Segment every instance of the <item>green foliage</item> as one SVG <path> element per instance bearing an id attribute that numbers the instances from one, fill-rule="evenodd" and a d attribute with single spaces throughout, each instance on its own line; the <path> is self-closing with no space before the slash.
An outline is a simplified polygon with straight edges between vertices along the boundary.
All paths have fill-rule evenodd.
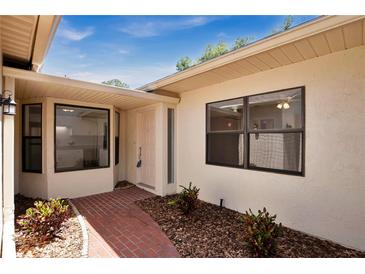
<path id="1" fill-rule="evenodd" d="M 176 70 L 178 71 L 182 71 L 196 64 L 199 64 L 209 60 L 213 59 L 226 53 L 230 51 L 231 50 L 235 50 L 245 46 L 249 43 L 255 39 L 252 37 L 238 37 L 235 41 L 233 46 L 229 49 L 226 43 L 222 42 L 220 42 L 216 45 L 208 45 L 205 49 L 203 55 L 194 62 L 188 57 L 183 57 L 178 60 L 176 66 Z"/>
<path id="2" fill-rule="evenodd" d="M 116 79 L 111 79 L 113 80 L 103 81 L 102 84 L 114 86 L 122 88 L 129 88 L 129 85 L 124 82 L 120 81 L 122 80 Z"/>
<path id="3" fill-rule="evenodd" d="M 185 186 L 179 185 L 184 189 L 178 194 L 178 198 L 169 202 L 170 205 L 176 205 L 184 214 L 188 214 L 197 209 L 198 205 L 198 197 L 199 191 L 200 189 L 195 186 L 192 187 L 192 183 L 190 182 L 188 187 L 183 187 Z"/>
<path id="4" fill-rule="evenodd" d="M 192 60 L 188 57 L 187 56 L 185 57 L 180 58 L 177 63 L 176 66 L 177 71 L 182 71 L 192 66 L 193 64 Z"/>
<path id="5" fill-rule="evenodd" d="M 28 236 L 29 241 L 31 241 L 33 245 L 40 245 L 53 239 L 59 231 L 63 222 L 70 217 L 71 213 L 69 206 L 64 200 L 58 199 L 50 199 L 50 201 L 36 201 L 33 208 L 29 208 L 26 210 L 26 214 L 20 216 L 17 220 L 19 226 L 21 231 Z"/>
<path id="6" fill-rule="evenodd" d="M 286 16 L 283 23 L 282 28 L 283 31 L 287 30 L 292 26 L 293 22 L 293 17 L 291 15 L 287 15 L 289 16 Z"/>
<path id="7" fill-rule="evenodd" d="M 290 15 L 289 15 L 285 17 L 282 24 L 279 29 L 274 29 L 272 32 L 273 34 L 288 30 L 291 26 L 292 28 L 293 22 L 293 17 Z"/>
<path id="8" fill-rule="evenodd" d="M 230 50 L 224 42 L 220 42 L 216 45 L 208 45 L 205 49 L 203 55 L 195 62 L 198 64 L 202 63 L 222 55 L 232 50 L 236 50 L 243 47 L 247 45 L 255 39 L 252 37 L 238 37 L 235 41 L 233 45 Z M 272 31 L 273 34 L 280 32 L 285 31 L 291 28 L 293 24 L 293 18 L 290 14 L 284 18 L 282 25 L 278 28 Z M 182 71 L 194 65 L 193 61 L 188 57 L 184 57 L 177 61 L 176 67 L 177 71 Z"/>
<path id="9" fill-rule="evenodd" d="M 276 238 L 280 235 L 282 231 L 282 227 L 281 222 L 279 225 L 275 223 L 276 215 L 271 216 L 264 206 L 263 211 L 259 210 L 257 215 L 255 215 L 250 208 L 248 213 L 247 210 L 244 216 L 244 221 L 246 230 L 245 237 L 245 241 L 248 245 L 254 257 L 270 257 L 276 254 L 277 245 Z"/>
<path id="10" fill-rule="evenodd" d="M 248 37 L 239 37 L 235 40 L 234 45 L 232 48 L 232 50 L 235 50 L 245 46 L 249 44 L 253 39 L 254 38 Z"/>
<path id="11" fill-rule="evenodd" d="M 205 49 L 204 53 L 203 54 L 198 60 L 199 63 L 201 63 L 212 59 L 224 54 L 228 52 L 228 48 L 226 44 L 224 42 L 220 42 L 216 45 L 208 45 Z"/>

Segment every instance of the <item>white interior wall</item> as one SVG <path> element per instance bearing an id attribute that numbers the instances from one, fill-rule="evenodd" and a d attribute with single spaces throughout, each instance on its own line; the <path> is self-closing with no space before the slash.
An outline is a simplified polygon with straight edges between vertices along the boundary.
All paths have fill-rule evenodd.
<path id="1" fill-rule="evenodd" d="M 365 250 L 365 186 L 364 182 L 365 172 L 365 47 L 363 46 L 295 64 L 220 83 L 181 94 L 181 103 L 177 106 L 178 162 L 178 184 L 186 185 L 191 181 L 201 189 L 200 196 L 203 200 L 218 204 L 220 197 L 224 199 L 226 207 L 243 212 L 249 208 L 256 210 L 266 206 L 270 212 L 278 214 L 278 221 L 289 227 L 338 242 L 344 245 Z M 205 103 L 293 87 L 302 86 L 306 87 L 305 177 L 293 176 L 266 172 L 209 165 L 205 165 Z"/>

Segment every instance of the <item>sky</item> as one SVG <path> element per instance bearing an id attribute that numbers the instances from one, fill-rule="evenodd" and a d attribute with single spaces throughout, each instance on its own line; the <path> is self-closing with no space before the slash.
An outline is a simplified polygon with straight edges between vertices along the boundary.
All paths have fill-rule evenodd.
<path id="1" fill-rule="evenodd" d="M 251 37 L 256 40 L 272 34 L 273 30 L 279 28 L 282 24 L 285 16 L 63 16 L 45 61 L 42 73 L 99 83 L 112 79 L 119 79 L 126 83 L 133 89 L 176 72 L 176 61 L 182 57 L 187 56 L 194 60 L 198 59 L 203 53 L 205 48 L 208 44 L 215 44 L 219 42 L 225 42 L 230 48 L 237 37 Z M 293 26 L 315 18 L 315 16 L 293 16 Z"/>

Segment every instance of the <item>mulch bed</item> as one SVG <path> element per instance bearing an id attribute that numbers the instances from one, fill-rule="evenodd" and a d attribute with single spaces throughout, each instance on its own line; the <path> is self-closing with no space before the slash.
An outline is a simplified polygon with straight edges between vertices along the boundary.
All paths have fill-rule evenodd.
<path id="1" fill-rule="evenodd" d="M 168 201 L 176 198 L 176 194 L 171 196 L 159 197 L 158 196 L 135 202 L 135 203 L 151 216 L 160 226 L 174 245 L 182 257 L 220 257 L 224 258 L 235 257 L 251 257 L 250 253 L 243 240 L 243 236 L 245 232 L 244 225 L 242 220 L 243 214 L 226 208 L 222 208 L 212 204 L 200 201 L 199 208 L 188 216 L 183 215 L 177 207 L 168 204 Z M 304 257 L 313 258 L 344 257 L 358 257 L 365 258 L 365 253 L 346 248 L 342 246 L 329 241 L 322 240 L 317 238 L 283 226 L 283 233 L 278 239 L 278 246 L 277 257 L 294 258 Z"/>
<path id="2" fill-rule="evenodd" d="M 81 257 L 82 243 L 82 231 L 78 221 L 74 213 L 64 222 L 61 229 L 54 240 L 41 246 L 34 247 L 29 245 L 27 241 L 27 237 L 19 228 L 18 224 L 15 221 L 15 237 L 17 256 L 19 258 L 76 258 Z M 15 220 L 26 211 L 29 207 L 33 207 L 34 202 L 42 199 L 33 199 L 25 197 L 21 195 L 15 195 Z M 71 206 L 69 210 L 72 210 Z"/>

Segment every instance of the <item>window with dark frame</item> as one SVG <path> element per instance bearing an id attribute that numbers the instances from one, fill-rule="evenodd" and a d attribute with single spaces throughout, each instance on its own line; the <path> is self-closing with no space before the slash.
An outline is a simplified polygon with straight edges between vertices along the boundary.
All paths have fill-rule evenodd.
<path id="1" fill-rule="evenodd" d="M 22 166 L 22 172 L 42 173 L 42 104 L 26 104 L 22 106 Z"/>
<path id="2" fill-rule="evenodd" d="M 115 112 L 115 142 L 114 140 L 115 148 L 115 165 L 119 164 L 119 156 L 120 138 L 120 114 L 119 112 Z"/>
<path id="3" fill-rule="evenodd" d="M 207 156 L 207 163 L 237 167 L 243 167 L 244 161 L 243 157 L 244 137 L 244 117 L 243 113 L 244 109 L 244 101 L 242 97 L 237 99 L 228 100 L 212 103 L 207 105 Z"/>
<path id="4" fill-rule="evenodd" d="M 55 143 L 55 172 L 59 172 L 83 170 L 101 168 L 105 168 L 110 166 L 110 146 L 109 142 L 110 122 L 110 114 L 108 109 L 95 108 L 82 106 L 55 104 L 55 124 L 54 133 Z"/>
<path id="5" fill-rule="evenodd" d="M 174 143 L 175 135 L 175 110 L 171 108 L 168 108 L 168 159 L 168 163 L 167 161 L 168 167 L 168 183 L 174 183 L 175 181 L 175 171 L 174 173 L 175 161 L 174 159 L 175 155 L 175 141 Z"/>
<path id="6" fill-rule="evenodd" d="M 210 103 L 206 107 L 207 130 L 206 137 L 206 164 L 217 165 L 276 172 L 304 176 L 304 135 L 305 131 L 304 122 L 304 87 L 288 89 Z"/>

